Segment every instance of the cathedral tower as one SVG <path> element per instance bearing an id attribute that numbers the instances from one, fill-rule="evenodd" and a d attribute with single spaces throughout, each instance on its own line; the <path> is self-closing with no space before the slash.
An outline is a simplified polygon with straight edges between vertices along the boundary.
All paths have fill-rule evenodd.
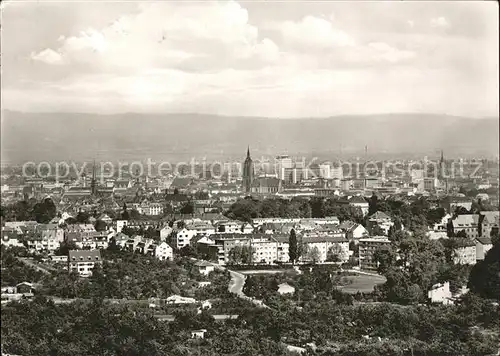
<path id="1" fill-rule="evenodd" d="M 247 152 L 247 156 L 244 162 L 243 167 L 243 176 L 242 174 L 243 182 L 243 186 L 244 190 L 247 194 L 251 192 L 251 188 L 254 177 L 254 169 L 253 162 L 250 156 L 249 146 Z"/>

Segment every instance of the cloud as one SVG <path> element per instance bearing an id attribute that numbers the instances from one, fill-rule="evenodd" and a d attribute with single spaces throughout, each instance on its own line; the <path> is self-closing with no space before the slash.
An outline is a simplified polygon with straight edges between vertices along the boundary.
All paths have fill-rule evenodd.
<path id="1" fill-rule="evenodd" d="M 445 17 L 439 17 L 435 18 L 432 18 L 430 22 L 431 26 L 431 27 L 440 28 L 448 28 L 451 26 L 450 24 Z"/>
<path id="2" fill-rule="evenodd" d="M 397 49 L 391 46 L 386 43 L 380 42 L 373 42 L 368 45 L 371 51 L 371 55 L 373 59 L 380 60 L 385 60 L 389 62 L 394 63 L 412 58 L 415 56 L 415 53 L 411 51 Z"/>
<path id="3" fill-rule="evenodd" d="M 249 24 L 248 11 L 235 2 L 188 3 L 179 5 L 165 2 L 140 4 L 138 14 L 122 16 L 102 29 L 91 28 L 81 31 L 76 35 L 59 38 L 60 47 L 52 51 L 61 53 L 67 59 L 66 64 L 82 62 L 90 64 L 97 68 L 134 68 L 150 66 L 172 66 L 189 59 L 213 57 L 219 59 L 224 58 L 227 64 L 237 60 L 254 58 L 260 61 L 273 61 L 278 58 L 279 48 L 270 38 L 260 38 L 258 28 Z"/>
<path id="4" fill-rule="evenodd" d="M 31 55 L 31 58 L 36 61 L 40 61 L 46 63 L 46 64 L 57 65 L 63 64 L 63 58 L 60 53 L 57 52 L 49 48 L 43 50 L 38 53 L 34 53 L 34 51 Z"/>
<path id="5" fill-rule="evenodd" d="M 300 22 L 285 21 L 281 27 L 281 31 L 284 38 L 285 42 L 302 46 L 316 46 L 326 48 L 340 46 L 350 46 L 354 45 L 354 39 L 345 32 L 335 28 L 331 22 L 325 19 L 312 16 L 306 16 Z"/>

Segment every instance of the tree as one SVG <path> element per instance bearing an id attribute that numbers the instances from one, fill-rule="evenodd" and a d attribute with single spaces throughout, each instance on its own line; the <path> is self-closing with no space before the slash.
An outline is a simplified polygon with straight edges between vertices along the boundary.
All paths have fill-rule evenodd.
<path id="1" fill-rule="evenodd" d="M 340 244 L 336 243 L 332 246 L 331 246 L 327 253 L 327 257 L 326 259 L 327 261 L 336 262 L 341 262 L 347 259 L 346 252 L 341 246 Z"/>
<path id="2" fill-rule="evenodd" d="M 187 202 L 181 207 L 180 212 L 181 214 L 190 215 L 194 213 L 194 206 L 192 202 Z"/>
<path id="3" fill-rule="evenodd" d="M 100 220 L 97 220 L 95 224 L 95 227 L 96 231 L 106 231 L 107 229 L 107 225 L 104 221 Z"/>
<path id="4" fill-rule="evenodd" d="M 55 217 L 57 213 L 57 209 L 54 203 L 51 198 L 45 198 L 41 203 L 36 203 L 33 209 L 33 216 L 36 221 L 40 223 L 47 223 Z"/>
<path id="5" fill-rule="evenodd" d="M 77 223 L 84 224 L 88 223 L 90 217 L 88 213 L 83 211 L 79 211 L 76 217 L 76 219 Z"/>
<path id="6" fill-rule="evenodd" d="M 372 229 L 372 235 L 375 236 L 383 236 L 385 235 L 385 231 L 378 225 L 375 225 Z"/>
<path id="7" fill-rule="evenodd" d="M 54 254 L 57 255 L 61 256 L 63 255 L 67 256 L 69 252 L 69 250 L 77 250 L 78 248 L 74 242 L 67 242 L 65 241 L 61 243 L 59 248 L 54 251 Z"/>
<path id="8" fill-rule="evenodd" d="M 130 219 L 135 220 L 136 220 L 140 219 L 141 215 L 136 209 L 132 209 L 130 212 Z"/>
<path id="9" fill-rule="evenodd" d="M 315 246 L 311 248 L 307 248 L 307 251 L 304 257 L 308 261 L 312 261 L 310 262 L 316 263 L 320 260 L 321 256 L 321 254 L 317 246 Z"/>
<path id="10" fill-rule="evenodd" d="M 123 209 L 121 215 L 121 219 L 124 220 L 129 220 L 130 218 L 127 208 L 127 206 L 125 202 L 123 205 Z"/>
<path id="11" fill-rule="evenodd" d="M 244 264 L 244 265 L 253 263 L 253 255 L 254 251 L 252 247 L 250 246 L 243 246 L 237 245 L 230 250 L 228 255 L 229 263 L 230 264 Z"/>
<path id="12" fill-rule="evenodd" d="M 298 243 L 296 234 L 294 229 L 291 229 L 289 237 L 289 255 L 290 261 L 291 261 L 293 265 L 298 259 L 300 257 L 298 253 Z"/>
<path id="13" fill-rule="evenodd" d="M 108 245 L 107 250 L 112 251 L 119 251 L 120 249 L 116 242 L 116 239 L 113 235 L 109 241 Z"/>
<path id="14" fill-rule="evenodd" d="M 393 250 L 393 249 L 388 248 L 390 249 L 380 249 L 374 252 L 374 259 L 377 264 L 377 269 L 378 273 L 384 275 L 388 270 L 396 265 L 396 255 Z"/>
<path id="15" fill-rule="evenodd" d="M 468 286 L 472 292 L 474 292 L 485 298 L 495 299 L 500 301 L 500 242 L 497 240 L 491 249 L 486 253 L 484 260 L 478 262 L 473 268 L 470 275 Z"/>

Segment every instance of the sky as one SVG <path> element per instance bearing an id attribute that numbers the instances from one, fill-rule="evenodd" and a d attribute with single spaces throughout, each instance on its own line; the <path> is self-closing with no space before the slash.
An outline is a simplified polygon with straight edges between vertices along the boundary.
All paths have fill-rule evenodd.
<path id="1" fill-rule="evenodd" d="M 7 0 L 2 2 L 2 109 L 35 112 L 89 112 L 106 114 L 128 112 L 155 113 L 177 113 L 182 112 L 283 118 L 386 113 L 434 113 L 474 117 L 499 116 L 499 89 L 498 6 L 496 1 L 447 2 L 419 1 L 342 2 L 286 1 L 181 1 L 143 2 L 66 1 L 62 2 Z"/>

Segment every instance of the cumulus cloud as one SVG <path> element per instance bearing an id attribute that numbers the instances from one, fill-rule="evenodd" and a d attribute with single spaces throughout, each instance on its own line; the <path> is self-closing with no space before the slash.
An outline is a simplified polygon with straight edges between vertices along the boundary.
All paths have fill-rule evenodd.
<path id="1" fill-rule="evenodd" d="M 277 59 L 279 50 L 276 44 L 268 38 L 260 38 L 258 28 L 249 24 L 248 11 L 235 2 L 188 3 L 179 5 L 166 2 L 162 3 L 145 3 L 140 5 L 139 14 L 122 16 L 102 29 L 89 28 L 73 36 L 59 38 L 60 47 L 55 50 L 67 57 L 67 63 L 86 62 L 97 66 L 115 67 L 168 66 L 191 58 L 208 56 L 241 59 L 256 58 L 263 61 L 272 61 Z"/>
<path id="2" fill-rule="evenodd" d="M 444 17 L 438 17 L 436 18 L 432 18 L 430 22 L 432 27 L 439 28 L 448 28 L 451 26 L 447 19 Z"/>
<path id="3" fill-rule="evenodd" d="M 280 3 L 274 6 L 231 2 L 179 2 L 111 3 L 103 5 L 94 2 L 84 13 L 69 19 L 54 16 L 68 9 L 65 3 L 51 3 L 54 26 L 35 26 L 38 12 L 27 6 L 10 18 L 24 18 L 23 27 L 32 31 L 16 31 L 23 41 L 6 40 L 2 60 L 6 70 L 3 80 L 4 105 L 11 108 L 32 106 L 45 112 L 50 105 L 57 111 L 61 104 L 78 111 L 200 111 L 225 114 L 300 116 L 312 113 L 329 115 L 339 110 L 346 112 L 386 110 L 391 111 L 426 108 L 430 111 L 456 101 L 456 91 L 479 93 L 484 107 L 498 107 L 498 86 L 492 88 L 491 73 L 498 70 L 498 49 L 491 47 L 498 44 L 498 30 L 494 34 L 495 42 L 484 34 L 490 27 L 477 25 L 476 38 L 462 35 L 449 26 L 465 15 L 454 7 L 436 10 L 422 3 L 418 5 L 408 4 L 408 10 L 387 11 L 388 5 L 376 5 L 377 11 L 359 11 L 347 4 L 338 7 L 319 1 L 315 12 L 314 6 L 285 11 Z M 466 100 L 474 110 L 481 106 L 471 94 Z M 32 36 L 36 27 L 40 27 L 40 37 Z M 475 16 L 476 23 L 483 23 L 480 16 Z M 434 17 L 437 11 L 447 17 Z M 303 17 L 291 17 L 295 14 L 308 14 Z M 427 98 L 416 103 L 416 97 Z"/>
<path id="4" fill-rule="evenodd" d="M 297 44 L 303 46 L 317 46 L 321 47 L 350 46 L 354 45 L 354 39 L 345 32 L 335 28 L 332 23 L 332 22 L 325 19 L 312 16 L 307 16 L 298 22 L 288 21 L 284 22 L 281 28 L 281 31 L 285 41 L 292 44 Z"/>
<path id="5" fill-rule="evenodd" d="M 31 58 L 36 61 L 45 62 L 43 63 L 49 64 L 58 65 L 63 63 L 63 58 L 60 53 L 57 52 L 49 48 L 43 50 L 38 53 L 34 53 L 34 51 L 31 55 Z"/>

